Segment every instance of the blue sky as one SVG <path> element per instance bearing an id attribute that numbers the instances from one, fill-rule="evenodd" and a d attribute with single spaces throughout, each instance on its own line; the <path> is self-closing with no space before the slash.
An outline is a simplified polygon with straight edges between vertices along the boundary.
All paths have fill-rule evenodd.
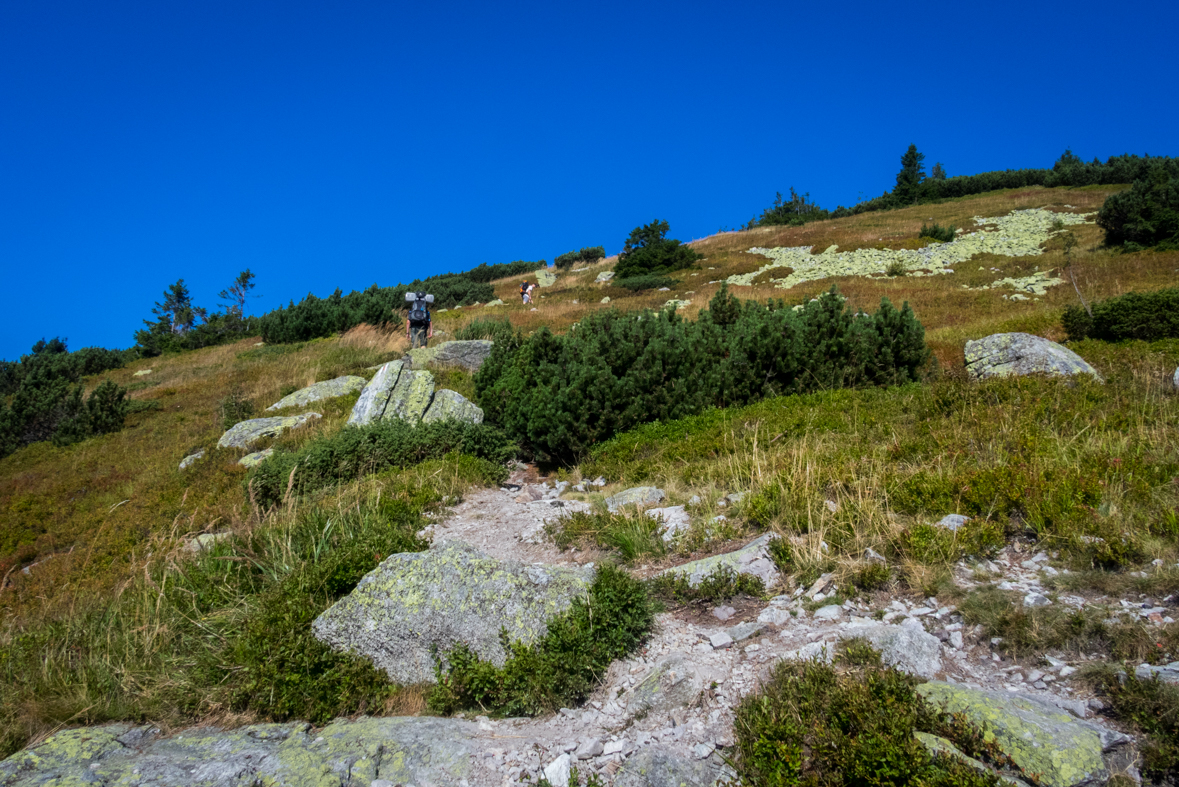
<path id="1" fill-rule="evenodd" d="M 320 296 L 493 262 L 544 258 L 592 244 L 616 253 L 632 228 L 657 218 L 669 220 L 674 238 L 693 239 L 744 223 L 792 185 L 830 209 L 891 188 L 901 155 L 910 142 L 952 174 L 1051 164 L 1067 146 L 1087 160 L 1126 152 L 1179 155 L 1173 33 L 1179 20 L 1175 2 L 863 3 L 556 3 L 225 2 L 39 1 L 0 3 L 0 358 L 16 358 L 42 336 L 68 336 L 70 346 L 126 347 L 166 285 L 183 276 L 200 304 L 215 307 L 217 294 L 246 266 L 258 275 L 254 314 L 313 292 Z"/>

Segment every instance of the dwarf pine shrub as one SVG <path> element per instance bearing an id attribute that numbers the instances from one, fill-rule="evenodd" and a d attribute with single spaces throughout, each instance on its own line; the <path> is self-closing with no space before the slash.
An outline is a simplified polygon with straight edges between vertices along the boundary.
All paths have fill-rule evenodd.
<path id="1" fill-rule="evenodd" d="M 701 257 L 698 253 L 678 240 L 666 238 L 670 226 L 666 221 L 656 220 L 648 224 L 634 229 L 626 241 L 613 272 L 619 280 L 650 274 L 663 274 L 689 267 Z"/>
<path id="2" fill-rule="evenodd" d="M 907 304 L 899 311 L 884 299 L 876 314 L 853 313 L 834 290 L 797 311 L 780 302 L 745 303 L 735 315 L 725 292 L 713 300 L 727 323 L 721 325 L 706 311 L 693 323 L 673 312 L 630 314 L 612 311 L 589 316 L 561 337 L 543 328 L 517 344 L 498 344 L 475 378 L 476 392 L 486 417 L 541 460 L 571 461 L 595 444 L 645 422 L 673 420 L 711 408 L 746 404 L 764 397 L 836 387 L 894 385 L 919 379 L 930 356 L 921 326 Z"/>
<path id="3" fill-rule="evenodd" d="M 941 242 L 950 242 L 954 240 L 956 227 L 952 226 L 942 227 L 934 221 L 933 226 L 926 226 L 923 222 L 918 238 L 929 238 Z"/>
<path id="4" fill-rule="evenodd" d="M 1179 338 L 1179 288 L 1170 288 L 1146 293 L 1129 293 L 1092 304 L 1092 315 L 1079 306 L 1074 305 L 1067 308 L 1061 319 L 1071 341 L 1090 338 L 1108 341 L 1138 340 L 1151 341 L 1170 338 Z"/>
<path id="5" fill-rule="evenodd" d="M 581 248 L 579 251 L 572 251 L 559 255 L 554 262 L 555 266 L 559 269 L 565 269 L 579 263 L 588 264 L 604 258 L 606 253 L 603 246 Z"/>
<path id="6" fill-rule="evenodd" d="M 302 494 L 333 484 L 394 468 L 403 468 L 452 454 L 463 454 L 478 461 L 488 482 L 498 482 L 507 477 L 502 464 L 515 454 L 515 446 L 501 430 L 493 426 L 449 420 L 415 425 L 399 419 L 390 419 L 359 427 L 346 427 L 330 437 L 312 442 L 296 452 L 278 451 L 253 470 L 249 483 L 259 504 L 271 505 L 283 500 L 289 487 L 293 494 Z"/>
<path id="7" fill-rule="evenodd" d="M 1142 179 L 1136 179 L 1130 189 L 1108 196 L 1098 215 L 1097 223 L 1105 232 L 1105 245 L 1110 246 L 1122 246 L 1131 251 L 1148 247 L 1179 248 L 1179 174 L 1158 162 Z"/>
<path id="8" fill-rule="evenodd" d="M 670 288 L 679 284 L 673 279 L 659 275 L 638 275 L 620 279 L 615 279 L 610 285 L 633 291 L 655 290 L 666 287 Z"/>

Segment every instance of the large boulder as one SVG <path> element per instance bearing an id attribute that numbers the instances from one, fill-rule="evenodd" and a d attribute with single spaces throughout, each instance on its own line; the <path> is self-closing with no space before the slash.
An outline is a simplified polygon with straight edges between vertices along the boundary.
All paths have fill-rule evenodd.
<path id="1" fill-rule="evenodd" d="M 492 340 L 463 340 L 443 342 L 433 347 L 418 348 L 409 351 L 414 368 L 456 366 L 471 372 L 477 372 L 490 355 L 493 345 Z"/>
<path id="2" fill-rule="evenodd" d="M 263 439 L 277 436 L 283 432 L 301 426 L 309 421 L 321 418 L 321 414 L 313 412 L 292 416 L 260 418 L 240 422 L 223 434 L 218 443 L 219 448 L 246 448 Z"/>
<path id="3" fill-rule="evenodd" d="M 538 286 L 542 288 L 546 288 L 555 284 L 557 280 L 556 274 L 552 271 L 546 268 L 542 268 L 535 271 Z"/>
<path id="4" fill-rule="evenodd" d="M 941 671 L 940 644 L 938 639 L 921 628 L 913 626 L 897 626 L 881 624 L 858 629 L 853 627 L 845 631 L 844 637 L 855 637 L 864 639 L 881 653 L 882 662 L 901 671 L 927 679 L 932 679 Z"/>
<path id="5" fill-rule="evenodd" d="M 305 407 L 316 401 L 344 396 L 362 390 L 368 382 L 365 378 L 357 376 L 342 376 L 332 380 L 322 381 L 294 392 L 267 408 L 267 412 L 292 407 Z"/>
<path id="6" fill-rule="evenodd" d="M 397 418 L 418 424 L 433 400 L 435 385 L 433 375 L 427 371 L 414 371 L 403 368 L 396 385 L 391 391 L 382 419 Z"/>
<path id="7" fill-rule="evenodd" d="M 1009 757 L 1026 777 L 1034 777 L 1042 787 L 1069 787 L 1103 783 L 1111 773 L 1105 759 L 1130 743 L 1128 737 L 1074 717 L 1060 708 L 1029 696 L 979 690 L 938 682 L 930 682 L 917 687 L 918 693 L 935 705 L 955 714 L 961 713 L 969 721 L 983 730 L 986 741 L 995 743 L 1001 752 Z"/>
<path id="8" fill-rule="evenodd" d="M 367 656 L 394 681 L 403 684 L 433 683 L 435 679 L 433 651 L 443 656 L 457 644 L 466 643 L 481 657 L 502 666 L 507 655 L 500 640 L 504 629 L 512 642 L 533 643 L 547 632 L 547 621 L 569 609 L 575 598 L 586 593 L 594 575 L 592 569 L 570 569 L 498 560 L 460 542 L 444 542 L 425 552 L 392 555 L 361 580 L 354 591 L 321 614 L 313 624 L 314 636 L 336 649 Z"/>
<path id="9" fill-rule="evenodd" d="M 967 342 L 965 346 L 966 370 L 974 379 L 985 379 L 995 377 L 1020 376 L 1040 373 L 1056 376 L 1088 374 L 1101 381 L 1101 375 L 1077 354 L 1059 344 L 1040 337 L 1024 333 L 1003 333 L 992 335 L 980 340 Z"/>
<path id="10" fill-rule="evenodd" d="M 662 746 L 647 746 L 637 752 L 625 762 L 613 781 L 614 787 L 710 787 L 723 783 L 732 783 L 735 773 L 725 763 L 719 753 L 714 753 L 706 758 L 693 760 L 682 756 Z"/>
<path id="11" fill-rule="evenodd" d="M 457 420 L 466 421 L 477 424 L 482 423 L 485 414 L 480 408 L 457 392 L 445 389 L 441 389 L 435 392 L 431 403 L 422 418 L 422 422 L 426 423 L 443 420 Z"/>
<path id="12" fill-rule="evenodd" d="M 0 784 L 21 787 L 38 785 L 139 784 L 161 787 L 238 787 L 249 784 L 298 786 L 391 784 L 480 784 L 499 783 L 480 763 L 477 723 L 458 720 L 422 717 L 394 717 L 336 721 L 315 732 L 307 723 L 259 724 L 226 731 L 209 728 L 188 729 L 172 737 L 158 737 L 158 730 L 119 725 L 59 731 L 41 743 L 0 763 Z"/>
<path id="13" fill-rule="evenodd" d="M 772 535 L 766 534 L 756 539 L 741 549 L 728 553 L 717 555 L 666 569 L 661 575 L 681 575 L 687 577 L 690 586 L 695 587 L 711 575 L 726 568 L 738 574 L 746 574 L 758 577 L 768 589 L 779 582 L 780 576 L 769 555 L 768 550 Z"/>
<path id="14" fill-rule="evenodd" d="M 364 426 L 381 419 L 387 406 L 389 398 L 400 377 L 402 370 L 405 365 L 401 360 L 389 362 L 379 367 L 371 380 L 366 384 L 347 421 L 347 425 Z"/>

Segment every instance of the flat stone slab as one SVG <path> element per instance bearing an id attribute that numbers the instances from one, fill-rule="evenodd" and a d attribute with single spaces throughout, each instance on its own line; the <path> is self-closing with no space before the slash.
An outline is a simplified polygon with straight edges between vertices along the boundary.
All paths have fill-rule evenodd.
<path id="1" fill-rule="evenodd" d="M 395 717 L 336 721 L 315 733 L 307 723 L 259 724 L 228 731 L 206 728 L 189 729 L 165 739 L 154 730 L 119 724 L 62 731 L 0 763 L 0 784 L 16 787 L 31 787 L 43 785 L 138 784 L 160 787 L 238 787 L 249 784 L 296 786 L 386 784 L 431 784 L 488 783 L 477 768 L 478 724 L 461 720 L 423 717 Z"/>
<path id="2" fill-rule="evenodd" d="M 940 682 L 930 682 L 917 687 L 917 692 L 935 705 L 951 713 L 960 713 L 983 730 L 985 739 L 994 742 L 1015 764 L 1025 776 L 1036 775 L 1042 787 L 1061 787 L 1102 782 L 1109 774 L 1102 753 L 1126 744 L 1130 740 L 1125 736 L 1075 718 L 1063 709 L 1034 698 L 1002 692 L 976 690 Z"/>
<path id="3" fill-rule="evenodd" d="M 246 448 L 263 439 L 278 436 L 283 432 L 301 426 L 309 421 L 323 417 L 318 413 L 312 412 L 293 416 L 271 417 L 247 420 L 237 424 L 223 434 L 218 443 L 219 448 Z"/>
<path id="4" fill-rule="evenodd" d="M 696 587 L 707 577 L 720 569 L 724 566 L 739 574 L 746 574 L 759 577 L 768 589 L 779 582 L 780 576 L 768 554 L 768 548 L 772 534 L 765 534 L 737 551 L 706 558 L 667 569 L 660 575 L 687 575 L 690 586 Z"/>
<path id="5" fill-rule="evenodd" d="M 617 513 L 629 507 L 642 507 L 656 504 L 666 498 L 666 494 L 663 490 L 650 486 L 642 486 L 628 489 L 606 498 L 605 503 L 609 513 Z"/>
<path id="6" fill-rule="evenodd" d="M 1041 337 L 1019 332 L 995 334 L 980 340 L 966 342 L 965 349 L 966 368 L 969 375 L 976 379 L 1028 375 L 1037 373 L 1058 376 L 1089 374 L 1099 381 L 1103 379 L 1097 371 L 1073 351 Z"/>
<path id="7" fill-rule="evenodd" d="M 268 412 L 293 407 L 305 407 L 316 401 L 344 396 L 354 393 L 363 389 L 368 382 L 365 378 L 357 376 L 342 376 L 335 379 L 319 382 L 290 394 L 268 408 Z"/>
<path id="8" fill-rule="evenodd" d="M 501 628 L 506 629 L 512 642 L 533 643 L 547 632 L 547 621 L 569 609 L 574 598 L 585 594 L 595 575 L 592 568 L 572 569 L 499 560 L 461 542 L 440 542 L 426 552 L 391 555 L 361 580 L 356 589 L 320 615 L 312 626 L 316 637 L 336 649 L 367 656 L 394 681 L 405 685 L 435 682 L 433 648 L 442 656 L 459 643 L 467 643 L 477 655 L 501 666 L 507 657 L 500 639 Z"/>
<path id="9" fill-rule="evenodd" d="M 477 371 L 489 357 L 494 343 L 490 340 L 457 340 L 444 342 L 435 346 L 410 350 L 409 354 L 414 368 L 456 366 L 471 372 Z"/>

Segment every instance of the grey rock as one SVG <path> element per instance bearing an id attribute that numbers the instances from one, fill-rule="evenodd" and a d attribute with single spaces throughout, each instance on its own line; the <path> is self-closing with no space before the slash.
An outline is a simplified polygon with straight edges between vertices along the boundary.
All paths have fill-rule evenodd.
<path id="1" fill-rule="evenodd" d="M 239 459 L 238 464 L 250 468 L 262 463 L 263 461 L 274 453 L 274 448 L 268 448 L 261 451 L 251 453 L 246 455 Z"/>
<path id="2" fill-rule="evenodd" d="M 757 619 L 758 622 L 767 625 L 780 626 L 784 625 L 792 620 L 792 616 L 786 608 L 771 606 L 760 613 Z"/>
<path id="3" fill-rule="evenodd" d="M 832 604 L 822 607 L 816 610 L 813 614 L 813 619 L 818 621 L 829 620 L 837 620 L 843 617 L 844 611 L 840 606 Z"/>
<path id="4" fill-rule="evenodd" d="M 331 380 L 319 382 L 294 392 L 267 408 L 267 412 L 292 407 L 305 407 L 316 401 L 344 396 L 362 390 L 368 382 L 365 378 L 357 376 L 342 376 Z"/>
<path id="5" fill-rule="evenodd" d="M 245 784 L 303 785 L 322 784 L 454 784 L 474 779 L 473 764 L 478 748 L 476 724 L 453 719 L 396 717 L 336 721 L 315 734 L 306 723 L 252 725 L 229 731 L 206 728 L 188 729 L 172 737 L 154 738 L 151 734 L 129 739 L 129 725 L 112 725 L 63 731 L 0 763 L 0 784 L 15 787 L 54 784 L 140 784 L 161 787 L 238 787 Z"/>
<path id="6" fill-rule="evenodd" d="M 601 755 L 604 750 L 603 742 L 597 738 L 592 738 L 580 746 L 576 751 L 575 755 L 577 759 L 589 759 Z"/>
<path id="7" fill-rule="evenodd" d="M 191 466 L 206 455 L 206 451 L 202 449 L 182 459 L 179 465 L 179 470 L 184 470 Z"/>
<path id="8" fill-rule="evenodd" d="M 1173 387 L 1179 392 L 1179 367 L 1177 367 L 1175 371 L 1172 379 Z"/>
<path id="9" fill-rule="evenodd" d="M 546 268 L 541 268 L 534 272 L 539 287 L 546 288 L 554 285 L 557 280 L 556 274 L 552 271 Z"/>
<path id="10" fill-rule="evenodd" d="M 957 514 L 950 514 L 945 516 L 935 524 L 935 526 L 955 532 L 969 521 L 969 517 Z"/>
<path id="11" fill-rule="evenodd" d="M 544 775 L 546 780 L 554 787 L 568 787 L 571 773 L 571 758 L 569 754 L 563 754 L 558 757 L 544 769 Z"/>
<path id="12" fill-rule="evenodd" d="M 759 622 L 748 621 L 731 626 L 726 632 L 733 642 L 740 642 L 758 635 L 762 633 L 765 629 L 765 625 Z"/>
<path id="13" fill-rule="evenodd" d="M 232 533 L 228 531 L 200 534 L 187 541 L 184 546 L 184 551 L 191 553 L 199 553 L 210 549 L 217 544 L 231 537 Z"/>
<path id="14" fill-rule="evenodd" d="M 628 507 L 642 507 L 656 504 L 666 498 L 666 494 L 663 490 L 649 486 L 642 486 L 628 489 L 606 498 L 605 503 L 610 513 L 617 513 Z"/>
<path id="15" fill-rule="evenodd" d="M 930 680 L 941 670 L 940 643 L 936 637 L 919 628 L 905 626 L 875 625 L 860 629 L 849 629 L 843 636 L 861 638 L 880 651 L 882 662 L 904 672 Z"/>
<path id="16" fill-rule="evenodd" d="M 834 587 L 833 573 L 825 573 L 820 576 L 804 594 L 808 598 L 813 600 L 820 594 L 825 594 Z"/>
<path id="17" fill-rule="evenodd" d="M 1147 679 L 1156 678 L 1161 681 L 1172 684 L 1179 684 L 1179 660 L 1162 666 L 1157 666 L 1146 664 L 1140 664 L 1135 670 L 1136 677 L 1143 679 Z"/>
<path id="18" fill-rule="evenodd" d="M 746 574 L 758 577 L 768 589 L 779 581 L 780 577 L 773 563 L 768 557 L 768 546 L 773 535 L 766 534 L 751 542 L 740 550 L 707 558 L 666 569 L 661 575 L 683 575 L 687 577 L 690 586 L 696 587 L 707 577 L 724 568 L 728 568 L 738 574 Z"/>
<path id="19" fill-rule="evenodd" d="M 483 422 L 484 414 L 480 408 L 457 392 L 446 389 L 440 389 L 435 392 L 432 401 L 421 418 L 423 423 L 445 420 L 457 420 L 478 424 Z"/>
<path id="20" fill-rule="evenodd" d="M 367 656 L 394 681 L 403 684 L 435 682 L 432 648 L 436 648 L 446 666 L 445 654 L 459 643 L 467 643 L 477 655 L 501 666 L 507 657 L 500 640 L 500 628 L 507 628 L 512 642 L 533 643 L 547 632 L 547 620 L 568 610 L 574 598 L 585 593 L 593 579 L 593 568 L 569 569 L 498 560 L 460 542 L 441 542 L 426 552 L 391 555 L 361 580 L 356 589 L 320 615 L 313 624 L 314 636 L 336 649 Z"/>
<path id="21" fill-rule="evenodd" d="M 917 691 L 929 701 L 951 713 L 962 713 L 971 722 L 988 730 L 998 747 L 1027 776 L 1036 775 L 1043 787 L 1070 787 L 1103 783 L 1109 774 L 1105 755 L 1114 756 L 1131 742 L 1128 737 L 1094 724 L 1077 719 L 1060 708 L 1030 696 L 980 690 L 939 682 L 931 682 L 917 686 Z"/>
<path id="22" fill-rule="evenodd" d="M 610 281 L 614 276 L 614 271 L 603 271 L 598 274 L 595 280 L 595 283 L 602 283 Z"/>
<path id="23" fill-rule="evenodd" d="M 686 532 L 690 524 L 690 519 L 684 505 L 650 509 L 645 512 L 648 517 L 657 519 L 662 522 L 661 533 L 664 543 L 671 543 L 681 532 Z"/>
<path id="24" fill-rule="evenodd" d="M 276 436 L 287 430 L 301 426 L 309 421 L 323 417 L 318 413 L 312 412 L 294 416 L 272 417 L 247 420 L 237 424 L 223 434 L 218 443 L 219 448 L 246 448 L 263 439 Z"/>
<path id="25" fill-rule="evenodd" d="M 696 666 L 681 653 L 673 653 L 659 661 L 643 679 L 631 690 L 626 703 L 627 713 L 632 715 L 643 711 L 660 713 L 683 707 L 694 701 L 704 687 L 704 681 Z"/>
<path id="26" fill-rule="evenodd" d="M 693 760 L 676 754 L 661 746 L 649 746 L 641 749 L 629 758 L 615 776 L 614 787 L 712 787 L 733 776 L 731 769 L 724 765 L 716 753 L 704 759 Z"/>
<path id="27" fill-rule="evenodd" d="M 427 366 L 442 367 L 459 367 L 471 372 L 478 371 L 491 353 L 494 343 L 490 340 L 458 340 L 443 342 L 435 346 L 410 350 L 409 355 L 412 360 L 413 368 L 420 369 Z"/>
<path id="28" fill-rule="evenodd" d="M 871 548 L 867 548 L 863 556 L 869 561 L 883 564 L 887 564 L 887 559 L 882 555 Z"/>
<path id="29" fill-rule="evenodd" d="M 1043 607 L 1051 605 L 1052 601 L 1042 594 L 1035 592 L 1030 592 L 1023 597 L 1023 605 L 1026 607 Z"/>
<path id="30" fill-rule="evenodd" d="M 720 632 L 712 635 L 709 638 L 709 642 L 714 650 L 728 648 L 733 644 L 734 640 L 730 635 L 724 632 Z"/>
<path id="31" fill-rule="evenodd" d="M 976 379 L 1027 375 L 1039 373 L 1055 376 L 1068 376 L 1082 374 L 1089 374 L 1099 381 L 1103 379 L 1097 371 L 1074 352 L 1056 343 L 1040 337 L 1024 333 L 1003 333 L 992 335 L 980 340 L 966 342 L 965 349 L 966 368 L 969 375 Z"/>
<path id="32" fill-rule="evenodd" d="M 712 615 L 721 621 L 726 621 L 733 617 L 737 610 L 729 606 L 722 606 L 714 609 Z"/>
<path id="33" fill-rule="evenodd" d="M 382 419 L 396 418 L 417 424 L 430 406 L 434 395 L 434 377 L 429 371 L 415 371 L 403 369 L 400 373 L 396 384 L 390 392 Z"/>
<path id="34" fill-rule="evenodd" d="M 349 417 L 346 425 L 364 426 L 381 419 L 386 409 L 390 395 L 398 381 L 405 365 L 401 360 L 389 362 L 379 367 L 376 373 L 364 388 Z"/>

